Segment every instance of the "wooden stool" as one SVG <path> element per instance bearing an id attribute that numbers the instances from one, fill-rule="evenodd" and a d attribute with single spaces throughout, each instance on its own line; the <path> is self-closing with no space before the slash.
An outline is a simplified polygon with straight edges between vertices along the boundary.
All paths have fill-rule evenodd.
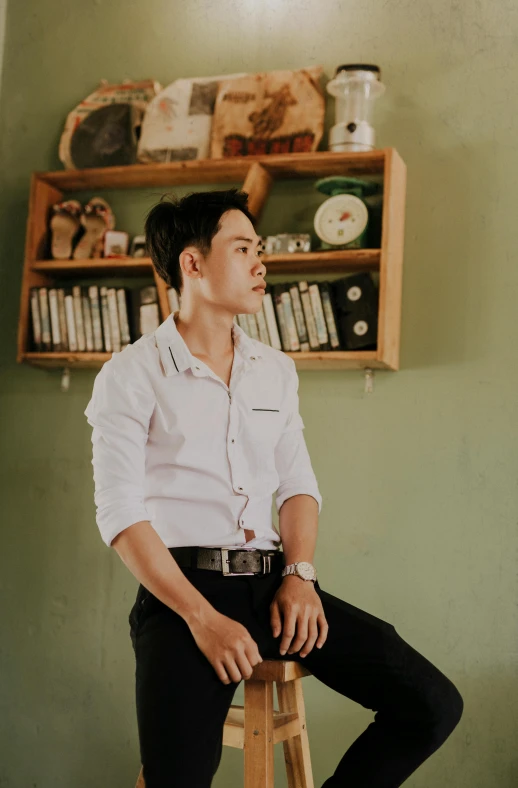
<path id="1" fill-rule="evenodd" d="M 254 668 L 252 676 L 244 682 L 244 706 L 231 705 L 224 724 L 223 745 L 244 749 L 244 788 L 274 788 L 274 745 L 282 741 L 289 788 L 314 788 L 301 679 L 313 674 L 299 662 L 280 660 L 265 660 Z M 277 687 L 279 710 L 273 709 L 273 681 Z M 135 788 L 146 788 L 141 771 Z"/>

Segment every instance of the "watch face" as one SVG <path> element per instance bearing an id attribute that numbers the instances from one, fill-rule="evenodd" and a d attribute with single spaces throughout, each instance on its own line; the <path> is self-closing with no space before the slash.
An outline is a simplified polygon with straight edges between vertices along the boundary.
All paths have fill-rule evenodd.
<path id="1" fill-rule="evenodd" d="M 362 234 L 368 224 L 368 211 L 364 202 L 356 196 L 348 194 L 340 194 L 332 197 L 321 204 L 315 215 L 314 224 L 315 230 L 320 239 L 331 245 L 342 245 L 352 242 Z"/>
<path id="2" fill-rule="evenodd" d="M 304 579 L 308 579 L 308 580 L 313 578 L 313 569 L 312 565 L 308 562 L 298 562 L 297 566 L 297 570 L 300 575 Z"/>

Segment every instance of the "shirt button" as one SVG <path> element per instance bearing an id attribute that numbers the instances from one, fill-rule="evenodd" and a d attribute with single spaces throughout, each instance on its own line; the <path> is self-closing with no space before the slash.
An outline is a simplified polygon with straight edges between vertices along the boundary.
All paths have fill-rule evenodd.
<path id="1" fill-rule="evenodd" d="M 233 444 L 235 442 L 233 438 L 231 441 Z"/>
<path id="2" fill-rule="evenodd" d="M 239 491 L 240 490 L 244 489 L 242 487 L 238 487 Z"/>
<path id="3" fill-rule="evenodd" d="M 255 360 L 256 357 L 251 357 L 250 356 L 251 360 Z"/>
<path id="4" fill-rule="evenodd" d="M 198 370 L 200 369 L 198 366 L 194 367 Z"/>

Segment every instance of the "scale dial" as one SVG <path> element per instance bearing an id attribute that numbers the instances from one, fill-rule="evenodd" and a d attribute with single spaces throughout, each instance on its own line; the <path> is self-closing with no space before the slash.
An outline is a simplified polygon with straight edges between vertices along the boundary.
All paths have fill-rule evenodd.
<path id="1" fill-rule="evenodd" d="M 319 238 L 327 244 L 339 246 L 350 243 L 359 237 L 366 228 L 369 216 L 367 207 L 361 199 L 351 194 L 339 194 L 331 197 L 321 204 L 315 215 L 314 222 L 314 228 Z"/>

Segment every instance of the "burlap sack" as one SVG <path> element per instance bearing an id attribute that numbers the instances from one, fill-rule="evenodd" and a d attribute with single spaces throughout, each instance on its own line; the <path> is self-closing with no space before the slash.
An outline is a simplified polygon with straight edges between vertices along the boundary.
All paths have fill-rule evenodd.
<path id="1" fill-rule="evenodd" d="M 102 80 L 98 88 L 68 114 L 59 145 L 59 157 L 66 169 L 100 166 L 122 165 L 136 163 L 138 134 L 148 102 L 162 89 L 160 83 L 152 80 L 132 81 L 126 80 L 121 84 L 109 84 L 106 80 Z"/>
<path id="2" fill-rule="evenodd" d="M 275 71 L 251 75 L 221 83 L 216 100 L 212 127 L 211 158 L 292 152 L 315 151 L 323 135 L 325 100 L 320 80 L 323 73 L 322 65 L 294 71 Z"/>
<path id="3" fill-rule="evenodd" d="M 221 81 L 230 81 L 244 74 L 228 75 L 187 79 L 178 79 L 169 85 L 149 103 L 143 122 L 137 155 L 139 162 L 162 162 L 208 158 L 214 105 Z"/>

